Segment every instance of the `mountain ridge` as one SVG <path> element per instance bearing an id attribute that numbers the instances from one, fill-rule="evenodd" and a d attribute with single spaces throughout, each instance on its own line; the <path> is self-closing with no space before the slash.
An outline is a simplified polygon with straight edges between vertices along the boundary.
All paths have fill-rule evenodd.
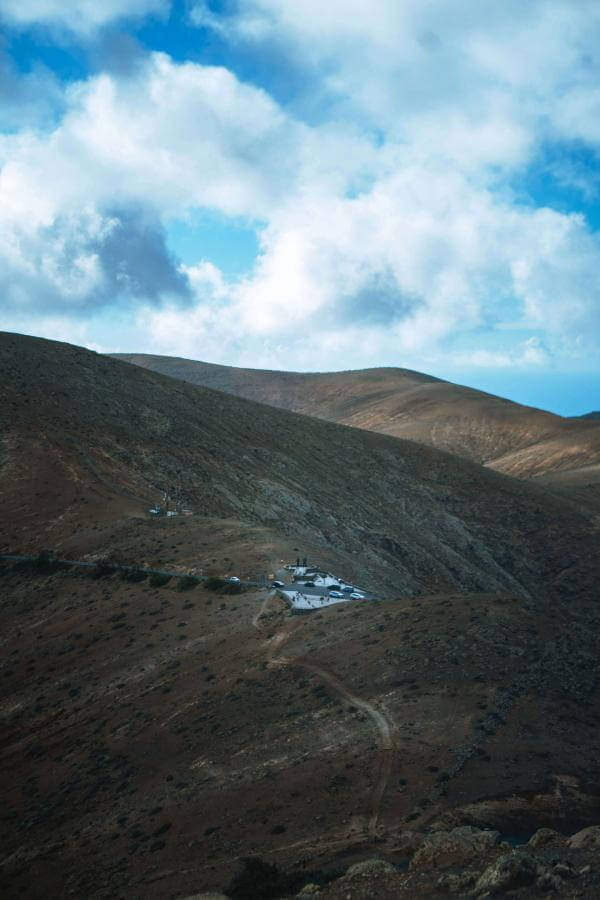
<path id="1" fill-rule="evenodd" d="M 600 427 L 592 420 L 564 417 L 410 370 L 382 368 L 329 373 L 294 373 L 236 368 L 173 357 L 139 354 L 114 354 L 116 358 L 196 384 L 208 386 L 249 399 L 347 425 L 424 443 L 522 478 L 545 476 L 556 479 L 559 486 L 562 473 L 600 463 Z"/>

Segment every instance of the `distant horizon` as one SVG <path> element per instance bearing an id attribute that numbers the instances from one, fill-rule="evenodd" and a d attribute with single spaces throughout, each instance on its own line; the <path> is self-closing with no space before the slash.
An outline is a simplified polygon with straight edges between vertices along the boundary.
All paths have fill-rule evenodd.
<path id="1" fill-rule="evenodd" d="M 566 417 L 580 417 L 600 410 L 600 376 L 593 373 L 555 373 L 536 375 L 529 373 L 514 374 L 508 378 L 494 371 L 483 373 L 478 377 L 473 373 L 458 374 L 454 377 L 444 377 L 433 372 L 415 369 L 400 365 L 375 365 L 366 367 L 322 370 L 266 369 L 260 366 L 227 364 L 176 354 L 160 354 L 134 350 L 124 351 L 107 351 L 106 355 L 127 355 L 160 356 L 181 359 L 226 367 L 253 369 L 260 371 L 287 372 L 293 374 L 330 374 L 363 371 L 371 369 L 402 369 L 477 390 L 521 404 Z M 598 397 L 598 406 L 588 407 L 583 399 L 571 399 L 570 391 L 578 387 L 585 387 L 583 393 Z M 572 408 L 582 412 L 568 412 Z"/>
<path id="2" fill-rule="evenodd" d="M 56 338 L 24 332 L 7 332 L 30 337 L 67 343 L 108 356 L 126 355 L 153 356 L 181 359 L 229 368 L 251 369 L 259 371 L 286 372 L 292 374 L 331 374 L 364 371 L 371 369 L 402 369 L 483 392 L 527 406 L 568 418 L 577 418 L 600 410 L 600 374 L 582 372 L 538 374 L 524 373 L 514 373 L 510 376 L 495 371 L 481 372 L 477 377 L 474 372 L 455 373 L 454 377 L 398 364 L 365 366 L 354 368 L 301 370 L 297 369 L 276 369 L 255 365 L 238 365 L 234 363 L 225 363 L 174 353 L 157 353 L 140 350 L 99 350 L 71 341 L 61 341 Z M 599 399 L 596 406 L 587 404 L 582 397 L 594 396 Z M 577 394 L 577 399 L 573 399 L 572 393 Z"/>

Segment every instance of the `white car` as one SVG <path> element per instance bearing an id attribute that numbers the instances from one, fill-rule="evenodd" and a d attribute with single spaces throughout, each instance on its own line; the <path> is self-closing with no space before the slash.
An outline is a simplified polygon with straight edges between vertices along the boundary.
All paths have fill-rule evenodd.
<path id="1" fill-rule="evenodd" d="M 350 595 L 351 600 L 352 599 L 364 599 L 364 595 L 363 594 L 356 591 L 353 591 Z"/>
<path id="2" fill-rule="evenodd" d="M 240 581 L 239 577 L 235 576 L 230 576 L 228 580 L 232 583 L 239 583 Z"/>
<path id="3" fill-rule="evenodd" d="M 329 593 L 329 597 L 338 599 L 339 598 L 343 598 L 344 596 L 341 592 L 341 591 L 334 590 L 330 590 Z"/>

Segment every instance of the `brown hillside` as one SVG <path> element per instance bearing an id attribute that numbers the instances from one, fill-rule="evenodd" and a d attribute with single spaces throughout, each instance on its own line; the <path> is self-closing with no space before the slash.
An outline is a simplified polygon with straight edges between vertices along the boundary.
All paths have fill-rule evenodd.
<path id="1" fill-rule="evenodd" d="M 216 595 L 199 587 L 181 592 L 175 580 L 162 587 L 121 581 L 115 574 L 95 578 L 80 571 L 28 574 L 0 564 L 2 658 L 0 696 L 3 726 L 0 741 L 3 841 L 0 863 L 4 897 L 187 897 L 228 886 L 243 857 L 257 856 L 293 875 L 293 888 L 264 896 L 294 897 L 304 884 L 327 879 L 374 855 L 396 866 L 416 851 L 430 826 L 476 825 L 527 836 L 538 827 L 551 827 L 567 834 L 598 821 L 600 781 L 598 742 L 600 679 L 595 642 L 599 622 L 597 604 L 554 602 L 541 615 L 513 596 L 448 594 L 370 604 L 346 603 L 306 617 L 287 617 L 279 602 L 262 594 Z M 368 894 L 368 881 L 333 883 L 324 896 L 440 897 L 439 875 L 465 868 L 479 872 L 505 850 L 491 846 L 486 861 L 439 853 L 422 869 L 390 876 Z M 548 846 L 548 858 L 587 867 L 590 874 L 566 881 L 563 896 L 595 897 L 600 886 L 592 849 L 568 856 L 564 844 Z"/>
<path id="2" fill-rule="evenodd" d="M 208 386 L 250 399 L 348 425 L 421 442 L 456 454 L 522 478 L 569 471 L 600 464 L 600 425 L 592 419 L 562 417 L 478 391 L 407 370 L 390 368 L 320 374 L 307 374 L 241 369 L 177 358 L 137 354 L 118 354 L 117 358 L 196 384 Z"/>
<path id="3" fill-rule="evenodd" d="M 1 884 L 7 897 L 185 897 L 226 888 L 230 897 L 295 897 L 306 882 L 323 884 L 323 896 L 436 897 L 440 873 L 454 872 L 452 858 L 436 857 L 435 869 L 400 871 L 432 827 L 485 826 L 515 835 L 548 825 L 566 833 L 598 822 L 600 679 L 597 651 L 598 524 L 593 517 L 535 484 L 524 483 L 429 447 L 288 412 L 195 386 L 65 344 L 8 334 L 0 335 L 3 402 L 0 408 L 0 550 L 56 549 L 65 556 L 96 560 L 108 556 L 132 563 L 246 577 L 263 572 L 284 578 L 283 563 L 300 553 L 378 593 L 382 600 L 348 602 L 304 616 L 291 616 L 281 601 L 267 590 L 230 593 L 174 578 L 129 580 L 105 568 L 64 570 L 0 560 L 0 690 Z M 256 878 L 246 895 L 229 886 L 244 857 L 259 856 L 283 871 L 278 889 L 260 893 Z M 350 865 L 377 855 L 397 868 L 374 887 L 367 878 L 351 885 L 337 877 Z M 154 519 L 146 511 L 168 484 L 177 484 L 194 515 Z M 596 869 L 564 882 L 585 897 L 597 895 Z M 547 852 L 582 868 L 594 851 L 565 850 Z M 478 871 L 507 849 L 493 845 Z"/>
<path id="4" fill-rule="evenodd" d="M 185 502 L 203 518 L 232 519 L 266 527 L 360 559 L 363 572 L 379 590 L 415 593 L 441 589 L 508 590 L 527 597 L 559 592 L 582 593 L 593 581 L 588 519 L 537 489 L 429 448 L 255 404 L 222 393 L 197 387 L 66 344 L 4 334 L 0 343 L 0 359 L 5 400 L 1 410 L 4 439 L 0 476 L 3 520 L 0 541 L 6 548 L 57 547 L 64 541 L 123 515 L 143 515 L 165 485 L 180 484 Z"/>

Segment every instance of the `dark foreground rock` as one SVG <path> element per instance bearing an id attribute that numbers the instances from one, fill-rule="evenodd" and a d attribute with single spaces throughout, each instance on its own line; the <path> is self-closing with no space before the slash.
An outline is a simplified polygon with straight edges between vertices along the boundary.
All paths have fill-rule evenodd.
<path id="1" fill-rule="evenodd" d="M 520 900 L 536 897 L 576 898 L 586 900 L 600 896 L 600 865 L 596 842 L 600 834 L 600 826 L 591 826 L 568 838 L 550 829 L 539 829 L 527 845 L 512 849 L 496 831 L 466 827 L 424 835 L 408 866 L 395 864 L 383 858 L 373 857 L 351 865 L 339 876 L 324 872 L 312 873 L 312 877 L 296 872 L 282 872 L 258 859 L 243 861 L 237 876 L 224 892 L 228 898 L 261 897 L 331 900 L 409 900 L 448 897 L 455 897 L 459 900 L 484 900 L 488 898 L 507 897 Z"/>

